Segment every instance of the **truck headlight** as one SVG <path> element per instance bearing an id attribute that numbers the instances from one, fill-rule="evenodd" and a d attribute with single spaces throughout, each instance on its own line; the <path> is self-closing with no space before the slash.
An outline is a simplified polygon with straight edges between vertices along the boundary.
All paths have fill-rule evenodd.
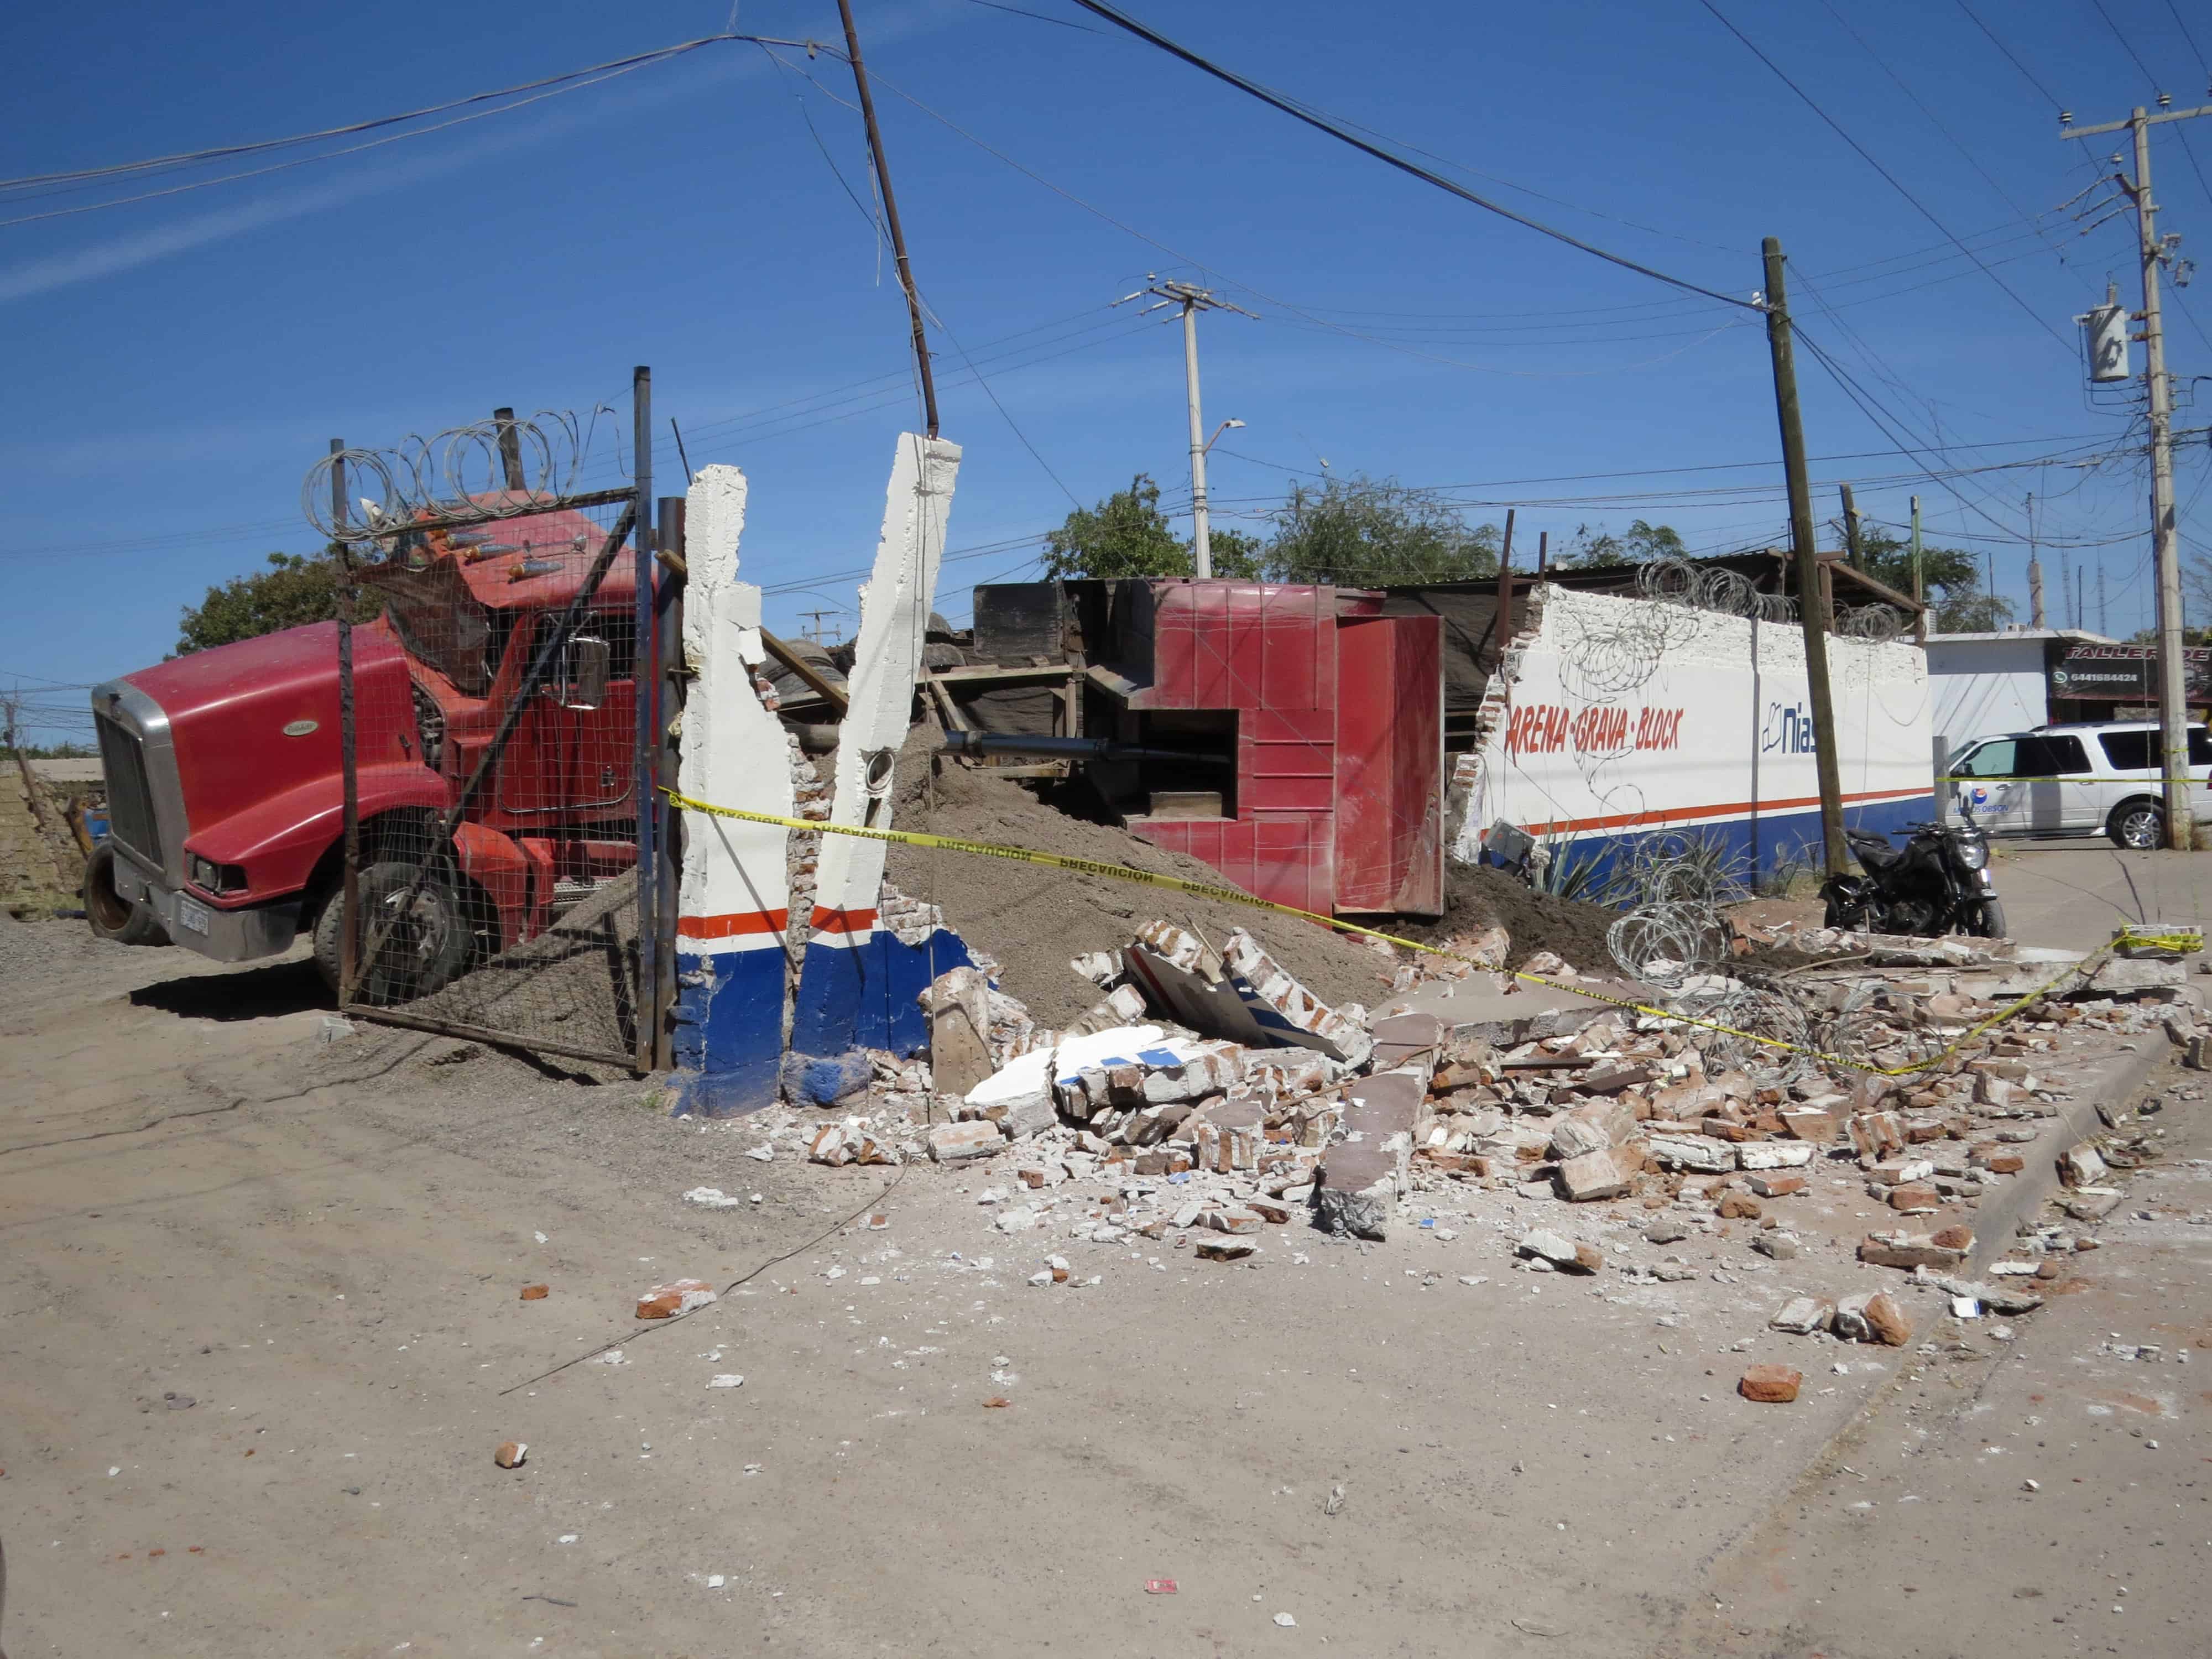
<path id="1" fill-rule="evenodd" d="M 198 854 L 191 854 L 188 856 L 187 872 L 191 884 L 211 894 L 222 894 L 244 890 L 248 884 L 243 866 L 215 863 Z"/>

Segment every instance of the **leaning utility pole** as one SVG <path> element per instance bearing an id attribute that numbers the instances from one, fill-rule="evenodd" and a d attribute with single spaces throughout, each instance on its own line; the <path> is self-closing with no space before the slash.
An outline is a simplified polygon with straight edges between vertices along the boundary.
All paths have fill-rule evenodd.
<path id="1" fill-rule="evenodd" d="M 1829 617 L 1817 550 L 1785 288 L 1784 258 L 1778 238 L 1764 239 L 1765 305 L 1790 506 L 1795 568 L 1814 732 L 1826 872 L 1832 877 L 1847 874 L 1847 850 L 1844 835 L 1839 768 L 1826 650 Z"/>
<path id="2" fill-rule="evenodd" d="M 1256 314 L 1214 296 L 1209 290 L 1172 280 L 1153 282 L 1148 288 L 1114 302 L 1117 305 L 1148 294 L 1158 298 L 1159 304 L 1144 308 L 1147 312 L 1174 305 L 1181 309 L 1184 347 L 1190 464 L 1193 493 L 1194 574 L 1200 579 L 1212 576 L 1208 498 L 1206 477 L 1206 457 L 1212 441 L 1205 435 L 1201 412 L 1195 319 L 1200 312 L 1221 308 L 1254 318 Z"/>
<path id="3" fill-rule="evenodd" d="M 913 349 L 923 404 L 927 437 L 934 440 L 939 436 L 938 407 L 921 302 L 913 276 L 888 170 L 868 78 L 848 0 L 839 0 L 839 7 L 877 185 L 884 209 L 885 226 L 894 252 L 896 269 L 909 311 Z"/>
<path id="4" fill-rule="evenodd" d="M 2116 173 L 2113 179 L 2136 207 L 2143 297 L 2142 314 L 2152 473 L 2153 549 L 2157 600 L 2159 698 L 2166 831 L 2168 847 L 2186 851 L 2193 845 L 2194 830 L 2187 738 L 2187 704 L 2171 444 L 2172 387 L 2166 371 L 2160 301 L 2160 266 L 2171 258 L 2179 237 L 2162 243 L 2155 230 L 2156 203 L 2152 191 L 2149 125 L 2212 114 L 2212 105 L 2151 114 L 2138 106 L 2128 119 L 2077 129 L 2062 124 L 2062 138 L 2081 138 L 2126 130 L 2132 137 L 2135 178 Z"/>
<path id="5" fill-rule="evenodd" d="M 2031 626 L 2040 630 L 2047 625 L 2042 571 L 2039 558 L 2034 514 L 2035 501 L 2033 492 L 2029 492 L 2026 498 L 2026 520 L 2027 525 L 2029 553 L 2027 569 L 2031 611 Z"/>

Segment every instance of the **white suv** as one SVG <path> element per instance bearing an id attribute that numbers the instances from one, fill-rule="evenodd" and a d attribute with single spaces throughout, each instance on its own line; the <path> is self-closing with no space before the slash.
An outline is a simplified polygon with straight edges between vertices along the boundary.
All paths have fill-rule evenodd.
<path id="1" fill-rule="evenodd" d="M 2165 845 L 2158 726 L 2154 721 L 2046 725 L 2028 732 L 1974 740 L 1952 757 L 1944 796 L 1946 818 L 1955 819 L 1960 806 L 1971 808 L 1975 822 L 1995 835 L 2106 836 L 2124 848 L 2151 848 Z M 2199 725 L 2187 729 L 2195 814 L 2201 822 L 2212 816 L 2212 737 Z"/>

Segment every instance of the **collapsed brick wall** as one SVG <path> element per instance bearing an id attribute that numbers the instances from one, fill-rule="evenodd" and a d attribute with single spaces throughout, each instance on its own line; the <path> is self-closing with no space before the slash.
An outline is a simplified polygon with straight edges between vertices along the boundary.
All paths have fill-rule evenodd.
<path id="1" fill-rule="evenodd" d="M 42 827 L 19 767 L 12 756 L 0 750 L 0 907 L 21 918 L 43 917 L 58 909 L 75 908 L 79 902 L 83 855 L 66 828 L 71 800 L 82 800 L 88 793 L 83 786 L 37 782 L 47 829 Z"/>

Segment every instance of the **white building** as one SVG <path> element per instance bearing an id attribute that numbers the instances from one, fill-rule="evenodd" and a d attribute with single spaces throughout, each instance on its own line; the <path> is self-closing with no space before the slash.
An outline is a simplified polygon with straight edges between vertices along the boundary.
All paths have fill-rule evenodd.
<path id="1" fill-rule="evenodd" d="M 2051 721 L 2049 668 L 2071 646 L 2114 643 L 2099 634 L 2072 629 L 2017 629 L 1999 632 L 1929 634 L 1926 645 L 1934 740 L 1947 755 L 1976 737 L 2027 730 Z"/>

